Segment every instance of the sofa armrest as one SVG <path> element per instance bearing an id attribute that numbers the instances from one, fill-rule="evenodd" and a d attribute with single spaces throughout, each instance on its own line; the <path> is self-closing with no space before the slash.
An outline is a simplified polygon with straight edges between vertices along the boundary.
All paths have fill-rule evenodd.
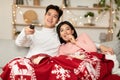
<path id="1" fill-rule="evenodd" d="M 114 52 L 116 55 L 119 62 L 120 64 L 120 40 L 115 40 L 111 41 L 102 43 L 103 45 L 113 48 Z"/>
<path id="2" fill-rule="evenodd" d="M 0 60 L 0 67 L 4 66 L 5 64 L 16 57 L 22 57 L 26 56 L 27 52 L 28 52 L 28 48 L 25 48 L 16 46 L 14 40 L 2 39 L 0 39 L 0 57 L 1 55 Z"/>

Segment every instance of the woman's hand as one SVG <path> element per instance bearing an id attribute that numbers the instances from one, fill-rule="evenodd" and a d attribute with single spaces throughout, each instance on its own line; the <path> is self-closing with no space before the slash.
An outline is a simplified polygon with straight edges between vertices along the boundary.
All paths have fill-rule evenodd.
<path id="1" fill-rule="evenodd" d="M 76 44 L 76 40 L 73 35 L 69 35 L 67 36 L 70 42 L 74 44 Z"/>
<path id="2" fill-rule="evenodd" d="M 114 54 L 114 52 L 112 48 L 102 45 L 100 47 L 101 52 L 105 54 L 106 53 Z"/>

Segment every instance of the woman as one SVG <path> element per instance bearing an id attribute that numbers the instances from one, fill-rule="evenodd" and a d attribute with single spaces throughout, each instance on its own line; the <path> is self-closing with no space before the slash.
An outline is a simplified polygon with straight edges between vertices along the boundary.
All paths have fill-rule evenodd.
<path id="1" fill-rule="evenodd" d="M 108 72 L 104 72 L 104 70 L 107 70 L 107 67 L 104 65 L 109 65 L 110 68 L 110 65 L 108 64 L 106 59 L 105 59 L 103 54 L 97 54 L 97 50 L 95 45 L 89 37 L 84 33 L 77 37 L 77 34 L 72 24 L 67 21 L 63 21 L 65 22 L 61 22 L 57 27 L 57 31 L 61 45 L 59 49 L 59 55 L 69 55 L 73 57 L 78 58 L 84 61 L 88 61 L 88 62 L 90 66 L 86 66 L 88 67 L 88 71 L 91 71 L 89 70 L 94 69 L 90 72 L 92 73 L 96 73 L 100 74 L 99 77 L 96 78 L 103 79 L 104 79 L 103 76 L 104 76 L 109 73 L 109 75 L 112 71 L 112 69 L 113 65 L 111 68 Z M 99 66 L 100 70 L 100 73 L 99 70 L 95 72 L 93 72 L 97 69 L 93 66 L 96 66 L 94 65 Z M 92 61 L 94 64 L 91 65 Z M 98 62 L 100 64 L 97 64 Z M 96 61 L 97 63 L 95 63 Z M 92 68 L 89 68 L 90 67 Z"/>

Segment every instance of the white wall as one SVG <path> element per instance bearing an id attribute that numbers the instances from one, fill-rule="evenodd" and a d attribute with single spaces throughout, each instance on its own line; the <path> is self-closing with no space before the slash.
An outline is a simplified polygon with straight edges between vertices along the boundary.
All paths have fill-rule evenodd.
<path id="1" fill-rule="evenodd" d="M 12 24 L 11 23 L 12 19 L 11 14 L 12 16 L 12 0 L 1 0 L 0 3 L 0 39 L 12 39 Z"/>
<path id="2" fill-rule="evenodd" d="M 0 39 L 12 39 L 12 1 L 14 0 L 1 0 L 0 5 Z M 99 29 L 94 30 L 96 29 L 87 29 L 85 30 L 76 28 L 79 35 L 81 32 L 86 32 L 91 36 L 93 40 L 99 42 L 99 34 L 100 32 L 104 32 L 104 30 L 102 29 L 97 30 Z M 95 0 L 83 0 L 83 3 L 86 3 L 86 1 L 91 1 L 87 3 L 89 3 Z M 114 30 L 117 30 L 113 32 L 115 32 L 114 37 L 115 39 L 116 37 L 116 35 L 118 28 Z M 78 4 L 79 2 L 80 4 L 80 0 L 74 0 L 77 2 L 77 5 L 80 5 Z M 74 2 L 72 5 L 75 6 Z M 120 26 L 120 24 L 117 25 Z M 42 1 L 44 0 L 40 0 Z M 91 6 L 90 4 L 89 6 Z"/>

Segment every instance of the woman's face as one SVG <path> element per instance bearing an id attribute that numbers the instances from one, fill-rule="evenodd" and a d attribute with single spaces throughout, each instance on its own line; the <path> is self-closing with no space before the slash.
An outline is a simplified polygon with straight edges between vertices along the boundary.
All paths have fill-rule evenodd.
<path id="1" fill-rule="evenodd" d="M 65 24 L 63 24 L 60 29 L 60 36 L 64 41 L 69 42 L 69 37 L 68 36 L 73 34 L 74 32 L 69 25 Z"/>

